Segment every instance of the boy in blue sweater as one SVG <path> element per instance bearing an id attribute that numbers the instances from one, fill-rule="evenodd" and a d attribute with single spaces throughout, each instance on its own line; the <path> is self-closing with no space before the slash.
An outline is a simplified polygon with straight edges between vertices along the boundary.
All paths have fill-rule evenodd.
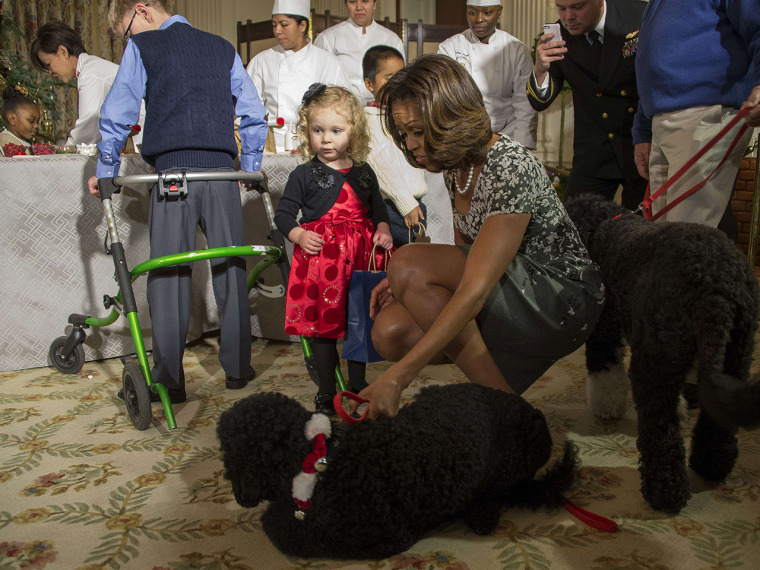
<path id="1" fill-rule="evenodd" d="M 653 194 L 745 107 L 751 108 L 747 118 L 751 126 L 760 126 L 760 11 L 757 0 L 650 0 L 644 13 L 638 43 L 636 74 L 640 102 L 632 130 L 636 162 L 642 176 L 649 179 Z M 727 160 L 702 188 L 681 202 L 659 219 L 673 221 L 689 221 L 717 227 L 729 203 L 737 171 L 752 134 L 751 128 L 743 136 Z M 653 204 L 654 213 L 706 178 L 723 158 L 736 134 L 737 127 L 727 134 Z"/>
<path id="2" fill-rule="evenodd" d="M 241 170 L 259 171 L 267 130 L 264 107 L 233 46 L 220 37 L 194 29 L 183 16 L 171 16 L 162 0 L 141 3 L 133 0 L 114 0 L 109 9 L 109 24 L 116 34 L 128 41 L 116 78 L 101 109 L 99 155 L 96 175 L 87 181 L 91 194 L 98 195 L 97 178 L 119 175 L 120 153 L 132 125 L 137 123 L 141 100 L 145 98 L 146 118 L 141 154 L 159 173 L 174 170 L 199 171 L 233 170 L 237 151 L 233 123 L 235 115 L 241 118 L 239 129 L 242 141 Z M 243 217 L 238 183 L 230 181 L 188 183 L 187 197 L 179 199 L 163 199 L 155 185 L 151 190 L 149 221 L 151 258 L 195 249 L 196 226 L 200 224 L 210 248 L 244 244 Z M 173 403 L 183 402 L 186 398 L 182 360 L 189 323 L 191 267 L 177 266 L 149 272 L 147 290 L 153 330 L 153 379 L 165 386 Z M 242 389 L 255 374 L 250 364 L 251 338 L 245 260 L 239 257 L 211 260 L 213 286 L 221 322 L 219 359 L 225 372 L 227 389 Z"/>

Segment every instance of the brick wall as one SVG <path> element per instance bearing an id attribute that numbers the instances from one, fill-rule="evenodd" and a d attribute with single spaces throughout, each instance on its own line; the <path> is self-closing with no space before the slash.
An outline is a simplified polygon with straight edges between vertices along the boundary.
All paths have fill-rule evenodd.
<path id="1" fill-rule="evenodd" d="M 746 254 L 748 247 L 750 226 L 751 222 L 753 196 L 755 188 L 754 187 L 755 171 L 757 158 L 746 158 L 742 160 L 735 184 L 735 190 L 732 201 L 732 207 L 736 216 L 739 228 L 737 244 Z M 755 247 L 756 257 L 756 266 L 760 265 L 760 245 Z"/>

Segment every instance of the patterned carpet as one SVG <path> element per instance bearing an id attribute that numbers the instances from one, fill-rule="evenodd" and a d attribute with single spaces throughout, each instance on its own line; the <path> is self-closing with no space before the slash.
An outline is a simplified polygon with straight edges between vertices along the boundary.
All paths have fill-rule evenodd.
<path id="1" fill-rule="evenodd" d="M 557 442 L 568 437 L 578 444 L 582 460 L 577 482 L 567 496 L 580 506 L 613 519 L 620 525 L 617 534 L 602 533 L 582 524 L 563 510 L 552 513 L 514 509 L 504 513 L 497 531 L 489 537 L 474 536 L 459 520 L 436 530 L 406 553 L 378 562 L 343 562 L 287 559 L 276 551 L 261 530 L 259 520 L 263 506 L 248 510 L 238 507 L 224 478 L 215 432 L 216 418 L 236 400 L 256 391 L 280 390 L 309 406 L 314 390 L 302 364 L 299 344 L 257 340 L 253 349 L 258 378 L 242 392 L 226 392 L 213 338 L 206 338 L 187 350 L 185 361 L 189 401 L 174 407 L 179 429 L 167 431 L 161 407 L 153 405 L 154 424 L 144 432 L 134 430 L 117 395 L 123 367 L 118 359 L 86 364 L 80 375 L 66 376 L 47 368 L 0 374 L 0 569 L 148 568 L 181 570 L 188 569 L 421 569 L 454 570 L 505 568 L 644 569 L 757 568 L 760 557 L 760 431 L 740 432 L 740 459 L 726 483 L 711 487 L 693 475 L 691 503 L 676 517 L 651 511 L 640 496 L 635 442 L 636 424 L 633 409 L 619 422 L 594 419 L 585 406 L 583 354 L 581 350 L 557 363 L 525 396 L 544 411 Z M 453 365 L 428 366 L 412 387 L 461 380 Z M 386 364 L 370 365 L 368 379 L 376 378 Z M 688 434 L 695 417 L 693 412 L 684 428 Z"/>

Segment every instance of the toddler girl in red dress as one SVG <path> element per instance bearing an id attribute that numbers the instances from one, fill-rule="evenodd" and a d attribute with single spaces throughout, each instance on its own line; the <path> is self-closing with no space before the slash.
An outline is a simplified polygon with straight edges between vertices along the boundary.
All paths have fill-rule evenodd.
<path id="1" fill-rule="evenodd" d="M 368 270 L 373 245 L 377 245 L 375 255 L 380 258 L 393 246 L 387 211 L 374 172 L 364 161 L 369 151 L 370 136 L 363 107 L 351 92 L 343 88 L 313 84 L 304 96 L 299 112 L 298 134 L 301 141 L 300 152 L 311 160 L 295 168 L 290 175 L 275 215 L 275 222 L 280 232 L 295 244 L 286 300 L 285 333 L 309 337 L 316 366 L 319 387 L 315 402 L 316 412 L 334 414 L 332 399 L 335 394 L 335 369 L 339 362 L 336 339 L 344 337 L 349 284 L 353 270 Z M 349 361 L 349 387 L 357 392 L 365 387 L 364 363 Z"/>

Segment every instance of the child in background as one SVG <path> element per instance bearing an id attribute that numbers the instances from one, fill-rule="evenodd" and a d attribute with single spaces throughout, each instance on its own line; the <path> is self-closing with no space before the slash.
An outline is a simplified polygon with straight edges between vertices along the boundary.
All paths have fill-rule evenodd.
<path id="1" fill-rule="evenodd" d="M 409 230 L 425 219 L 426 209 L 421 199 L 428 191 L 424 170 L 409 165 L 404 154 L 395 144 L 392 138 L 382 130 L 382 111 L 375 103 L 370 103 L 365 109 L 371 136 L 371 149 L 367 161 L 377 175 L 379 186 L 387 207 L 394 244 L 397 248 L 416 239 L 415 234 Z M 401 53 L 389 46 L 377 45 L 367 50 L 362 61 L 364 80 L 366 88 L 376 97 L 380 89 L 388 79 L 405 65 Z"/>
<path id="2" fill-rule="evenodd" d="M 310 161 L 295 168 L 290 175 L 275 215 L 275 222 L 280 232 L 295 244 L 286 300 L 285 333 L 310 337 L 319 386 L 314 402 L 317 413 L 335 414 L 332 403 L 335 392 L 334 370 L 339 363 L 336 339 L 344 337 L 349 284 L 353 271 L 368 269 L 374 243 L 385 250 L 392 249 L 393 241 L 390 233 L 387 210 L 380 194 L 374 172 L 364 161 L 369 151 L 369 138 L 364 111 L 358 99 L 346 88 L 313 84 L 302 98 L 297 129 L 301 143 L 299 150 Z M 349 388 L 357 392 L 366 387 L 364 362 L 348 361 Z M 376 250 L 375 255 L 382 258 L 385 252 Z M 300 209 L 302 217 L 298 223 L 297 216 Z"/>
<path id="3" fill-rule="evenodd" d="M 0 133 L 0 146 L 7 157 L 16 154 L 29 154 L 28 149 L 38 130 L 40 115 L 40 110 L 38 106 L 22 86 L 8 85 L 2 93 L 3 102 L 1 112 L 5 127 Z M 5 145 L 14 145 L 9 147 L 9 152 L 5 152 Z"/>

